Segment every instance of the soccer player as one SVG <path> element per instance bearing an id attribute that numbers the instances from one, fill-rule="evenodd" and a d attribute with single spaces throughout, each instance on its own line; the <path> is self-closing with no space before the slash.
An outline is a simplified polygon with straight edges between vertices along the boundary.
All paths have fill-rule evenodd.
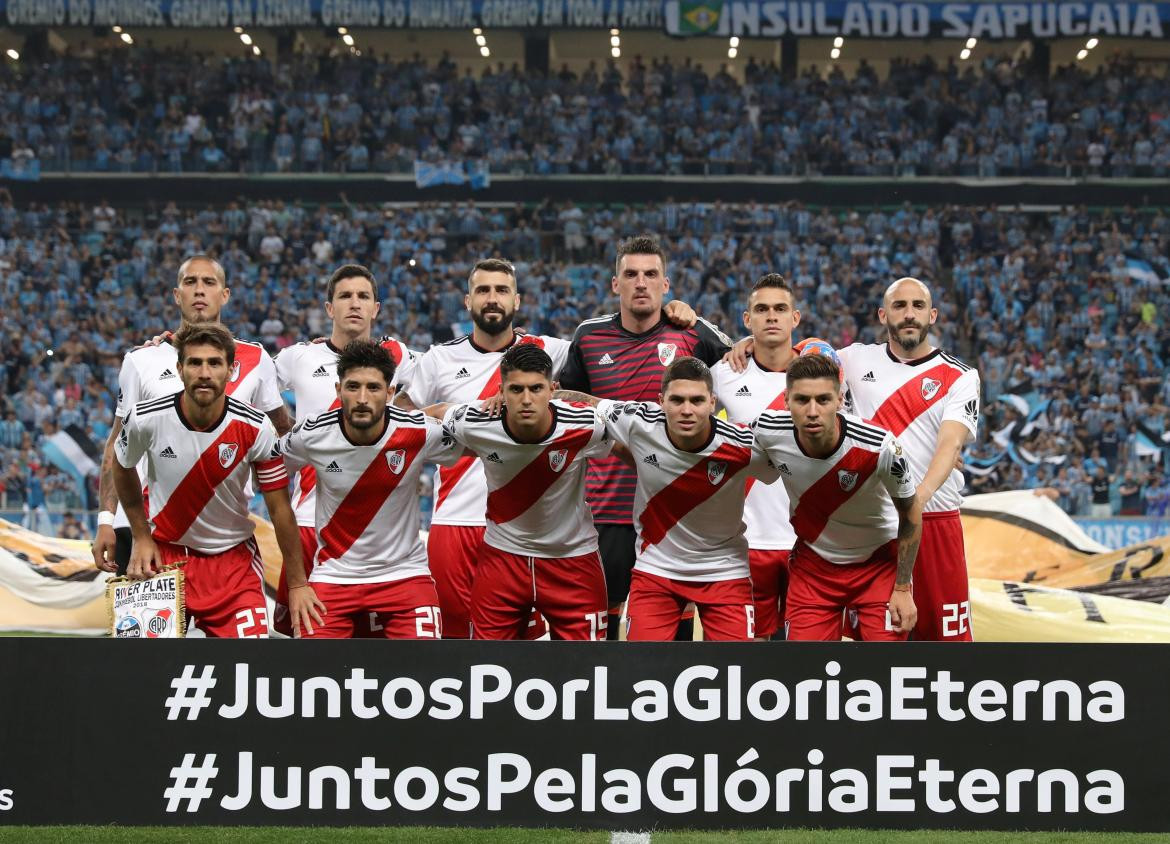
<path id="1" fill-rule="evenodd" d="M 914 474 L 899 443 L 890 432 L 840 411 L 842 400 L 839 367 L 829 356 L 804 354 L 787 366 L 787 410 L 768 410 L 760 415 L 754 427 L 757 440 L 779 472 L 789 495 L 791 523 L 797 539 L 791 556 L 785 618 L 787 640 L 840 640 L 843 611 L 848 611 L 861 640 L 904 640 L 916 623 L 916 607 L 911 592 L 911 575 L 921 535 L 921 507 L 915 493 Z"/>
<path id="2" fill-rule="evenodd" d="M 105 448 L 99 481 L 100 512 L 93 548 L 94 562 L 100 569 L 111 572 L 125 570 L 130 555 L 131 531 L 120 506 L 113 479 L 115 461 L 114 448 L 126 416 L 135 403 L 175 395 L 183 389 L 177 373 L 177 351 L 172 339 L 155 344 L 149 343 L 130 350 L 124 357 L 119 375 L 119 398 L 112 427 Z M 291 429 L 292 421 L 277 388 L 276 373 L 272 359 L 260 344 L 235 339 L 235 358 L 226 386 L 227 394 L 266 413 L 279 434 Z M 209 323 L 220 324 L 221 310 L 231 298 L 223 267 L 205 254 L 189 257 L 180 267 L 173 297 L 181 313 L 180 327 Z"/>
<path id="3" fill-rule="evenodd" d="M 730 340 L 709 322 L 700 319 L 693 323 L 675 319 L 661 304 L 670 284 L 666 269 L 665 252 L 656 240 L 642 235 L 619 243 L 611 287 L 619 299 L 619 312 L 584 321 L 576 330 L 560 382 L 563 389 L 615 400 L 641 402 L 657 400 L 664 371 L 674 360 L 692 356 L 712 366 L 729 350 Z M 592 462 L 587 477 L 587 493 L 599 534 L 600 552 L 605 569 L 610 605 L 608 637 L 617 640 L 622 606 L 629 592 L 631 572 L 636 558 L 633 506 L 638 474 L 614 456 Z M 691 639 L 690 619 L 680 626 L 680 638 Z"/>
<path id="4" fill-rule="evenodd" d="M 743 519 L 745 478 L 753 477 L 771 484 L 779 476 L 749 430 L 717 418 L 710 369 L 695 357 L 682 357 L 670 362 L 662 377 L 658 404 L 601 400 L 596 404 L 612 437 L 629 452 L 636 470 L 635 496 L 636 558 L 631 580 L 627 612 L 627 639 L 633 641 L 669 641 L 676 637 L 684 607 L 695 603 L 707 641 L 745 641 L 755 638 L 754 608 Z M 594 398 L 571 393 L 566 398 Z"/>
<path id="5" fill-rule="evenodd" d="M 420 535 L 419 476 L 426 460 L 451 465 L 462 453 L 436 419 L 390 406 L 396 365 L 389 352 L 375 341 L 353 340 L 336 359 L 338 408 L 302 423 L 280 439 L 276 449 L 291 467 L 311 464 L 317 471 L 316 500 L 317 549 L 308 585 L 303 584 L 304 572 L 289 569 L 289 600 L 294 631 L 307 638 L 348 638 L 354 635 L 355 623 L 377 613 L 385 639 L 439 639 L 442 635 L 442 614 Z M 324 612 L 315 617 L 304 612 L 306 601 L 324 604 Z"/>
<path id="6" fill-rule="evenodd" d="M 587 459 L 609 455 L 613 444 L 601 415 L 590 405 L 553 401 L 552 360 L 545 351 L 529 343 L 510 347 L 500 363 L 503 412 L 495 415 L 470 404 L 429 406 L 427 413 L 444 419 L 444 431 L 480 458 L 488 486 L 485 536 L 471 591 L 471 623 L 473 639 L 517 639 L 526 631 L 533 606 L 546 618 L 552 639 L 604 641 L 607 618 L 605 581 L 598 552 L 597 534 L 584 494 Z"/>
<path id="7" fill-rule="evenodd" d="M 879 345 L 853 344 L 839 352 L 856 414 L 894 433 L 904 443 L 911 468 L 920 481 L 916 494 L 924 511 L 921 546 L 915 567 L 914 594 L 919 613 L 913 639 L 935 641 L 972 641 L 969 593 L 962 526 L 959 513 L 964 475 L 955 467 L 962 449 L 977 433 L 980 388 L 978 371 L 929 343 L 930 326 L 938 319 L 928 287 L 916 278 L 901 278 L 887 288 L 878 315 L 888 334 L 887 342 Z"/>
<path id="8" fill-rule="evenodd" d="M 793 291 L 780 274 L 770 273 L 761 277 L 752 288 L 742 320 L 754 341 L 754 350 L 743 373 L 736 373 L 728 362 L 721 361 L 712 368 L 715 395 L 730 422 L 749 426 L 764 410 L 785 410 L 785 370 L 796 357 L 792 344 L 793 329 L 800 323 L 800 312 L 795 306 Z M 788 496 L 783 484 L 760 484 L 748 478 L 744 514 L 753 592 L 756 610 L 756 635 L 762 639 L 776 636 L 780 630 L 787 584 L 789 558 L 795 539 L 789 520 Z"/>
<path id="9" fill-rule="evenodd" d="M 499 396 L 501 380 L 499 365 L 504 352 L 516 344 L 531 344 L 544 349 L 552 359 L 554 376 L 561 372 L 568 355 L 569 343 L 561 338 L 529 335 L 513 328 L 514 315 L 520 303 L 513 265 L 501 259 L 487 259 L 477 262 L 470 273 L 465 304 L 473 320 L 473 333 L 433 347 L 418 360 L 408 392 L 402 391 L 394 402 L 402 408 L 413 409 L 441 403 L 472 403 Z M 469 605 L 473 577 L 486 525 L 487 489 L 483 467 L 476 458 L 464 458 L 453 467 L 440 469 L 436 477 L 434 513 L 428 541 L 428 555 L 437 586 L 444 619 L 444 634 L 448 639 L 469 637 Z M 668 317 L 683 322 L 693 319 L 691 308 L 681 304 L 672 309 Z"/>
<path id="10" fill-rule="evenodd" d="M 127 413 L 115 445 L 117 464 L 113 470 L 114 484 L 133 530 L 133 545 L 126 574 L 135 579 L 146 578 L 165 566 L 185 560 L 187 619 L 209 637 L 265 638 L 268 631 L 262 564 L 248 510 L 248 483 L 253 472 L 267 505 L 285 565 L 299 569 L 301 549 L 287 488 L 288 477 L 281 459 L 272 456 L 277 434 L 268 417 L 225 393 L 236 366 L 235 344 L 229 332 L 218 324 L 185 325 L 173 338 L 180 393 L 134 404 Z M 137 464 L 146 461 L 152 513 L 147 516 Z"/>
<path id="11" fill-rule="evenodd" d="M 297 418 L 303 420 L 312 419 L 327 411 L 340 408 L 337 390 L 336 362 L 342 350 L 355 339 L 370 340 L 373 322 L 380 310 L 375 279 L 369 268 L 354 264 L 345 264 L 334 271 L 327 282 L 325 310 L 332 322 L 331 336 L 323 342 L 302 342 L 285 348 L 276 356 L 275 367 L 280 389 L 294 391 Z M 315 497 L 316 471 L 312 465 L 305 465 L 294 476 L 293 500 L 302 542 L 305 565 L 311 567 L 317 547 Z M 400 340 L 384 336 L 379 342 L 388 352 L 395 365 L 393 386 L 399 387 L 408 382 L 415 360 L 414 354 Z M 287 586 L 283 569 L 277 591 L 274 628 L 284 635 L 292 635 L 291 621 L 287 611 Z M 380 624 L 375 617 L 356 624 L 360 636 L 381 636 Z"/>

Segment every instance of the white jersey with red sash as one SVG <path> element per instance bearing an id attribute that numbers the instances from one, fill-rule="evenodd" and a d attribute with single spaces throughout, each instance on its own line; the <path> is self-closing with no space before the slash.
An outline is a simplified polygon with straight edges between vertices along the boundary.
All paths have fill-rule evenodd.
<path id="1" fill-rule="evenodd" d="M 269 419 L 253 407 L 227 396 L 223 413 L 217 424 L 206 430 L 195 430 L 181 411 L 182 393 L 136 404 L 127 415 L 114 451 L 121 466 L 131 468 L 145 460 L 150 491 L 150 519 L 156 541 L 185 546 L 205 556 L 223 553 L 251 538 L 255 529 L 249 516 L 247 491 L 253 470 L 262 492 L 284 488 L 289 480 L 282 460 L 272 455 L 277 435 Z"/>
<path id="2" fill-rule="evenodd" d="M 333 583 L 380 583 L 429 574 L 426 551 L 421 541 L 418 496 L 419 475 L 426 461 L 452 465 L 463 451 L 443 433 L 439 422 L 422 414 L 386 407 L 386 430 L 374 445 L 356 445 L 346 435 L 338 409 L 301 423 L 280 439 L 276 449 L 293 469 L 312 464 L 317 470 L 316 520 L 318 547 L 310 581 Z"/>
<path id="3" fill-rule="evenodd" d="M 754 440 L 751 430 L 712 417 L 711 439 L 695 452 L 679 450 L 669 439 L 664 411 L 654 403 L 604 401 L 598 405 L 613 439 L 631 451 L 638 471 L 634 505 L 635 526 L 637 533 L 635 570 L 672 579 L 707 582 L 749 577 L 748 548 L 743 522 L 744 480 L 752 476 L 770 484 L 778 474 Z"/>
<path id="4" fill-rule="evenodd" d="M 941 423 L 950 419 L 963 424 L 974 438 L 977 432 L 980 385 L 977 371 L 939 349 L 920 359 L 904 362 L 894 357 L 887 345 L 855 344 L 839 351 L 854 413 L 893 433 L 906 448 L 908 459 L 917 479 L 924 477 L 935 452 Z M 957 511 L 962 503 L 963 474 L 955 468 L 925 507 L 926 512 Z"/>
<path id="5" fill-rule="evenodd" d="M 839 414 L 840 434 L 836 449 L 824 459 L 807 456 L 797 441 L 792 416 L 789 411 L 768 411 L 760 415 L 754 426 L 756 439 L 778 470 L 790 498 L 790 519 L 797 538 L 825 560 L 838 564 L 863 563 L 876 549 L 897 537 L 898 516 L 891 497 L 905 498 L 913 495 L 918 482 L 897 439 L 889 432 L 850 414 Z"/>
<path id="6" fill-rule="evenodd" d="M 117 417 L 124 420 L 134 405 L 180 393 L 183 388 L 177 365 L 177 350 L 169 341 L 156 345 L 142 345 L 131 350 L 124 356 L 119 375 L 119 393 L 115 412 Z M 226 394 L 265 413 L 275 410 L 283 404 L 277 383 L 275 365 L 267 352 L 260 344 L 236 338 L 235 343 L 235 361 L 225 390 Z M 114 527 L 129 527 L 120 502 L 115 513 Z M 140 477 L 145 481 L 149 468 L 144 463 L 138 467 Z"/>
<path id="7" fill-rule="evenodd" d="M 340 407 L 336 389 L 336 363 L 341 350 L 328 341 L 320 342 L 301 342 L 280 351 L 275 359 L 275 371 L 281 390 L 293 390 L 297 419 L 308 420 Z M 316 471 L 311 465 L 305 465 L 295 474 L 292 501 L 299 525 L 309 527 L 315 526 L 315 498 L 314 489 L 317 482 Z M 398 340 L 390 337 L 383 337 L 379 342 L 389 353 L 396 365 L 392 386 L 403 389 L 409 385 L 416 359 L 416 354 Z"/>
<path id="8" fill-rule="evenodd" d="M 602 416 L 591 406 L 555 400 L 549 404 L 555 420 L 547 436 L 539 443 L 517 443 L 503 417 L 489 415 L 468 404 L 449 407 L 444 419 L 444 430 L 462 444 L 479 455 L 488 487 L 485 541 L 490 546 L 516 555 L 560 559 L 580 556 L 598 550 L 598 537 L 585 497 L 585 473 L 588 459 L 607 456 L 613 447 Z"/>
<path id="9" fill-rule="evenodd" d="M 501 381 L 499 366 L 506 348 L 498 351 L 485 350 L 476 345 L 468 334 L 450 342 L 433 346 L 419 359 L 408 393 L 416 406 L 421 407 L 439 403 L 474 404 L 498 393 Z M 485 526 L 487 488 L 482 465 L 478 459 L 466 457 L 452 467 L 440 469 L 436 476 L 433 525 Z M 532 343 L 544 349 L 552 359 L 554 379 L 563 367 L 568 354 L 569 342 L 559 338 L 532 335 L 516 332 L 514 343 Z"/>
<path id="10" fill-rule="evenodd" d="M 711 368 L 715 394 L 720 405 L 725 409 L 728 421 L 748 426 L 765 410 L 786 410 L 786 376 L 784 371 L 772 371 L 760 366 L 753 356 L 744 371 L 739 374 L 723 361 Z M 789 499 L 784 485 L 779 483 L 763 484 L 750 477 L 746 484 L 746 498 L 744 510 L 745 534 L 750 548 L 757 550 L 790 550 L 794 545 L 795 535 L 789 522 Z"/>

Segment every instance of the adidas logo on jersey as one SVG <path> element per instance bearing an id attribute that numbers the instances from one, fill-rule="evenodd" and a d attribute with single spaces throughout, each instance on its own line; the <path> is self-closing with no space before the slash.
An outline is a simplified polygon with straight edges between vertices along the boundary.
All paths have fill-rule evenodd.
<path id="1" fill-rule="evenodd" d="M 877 382 L 872 371 L 869 371 L 860 379 L 864 382 Z"/>
<path id="2" fill-rule="evenodd" d="M 652 453 L 643 459 L 643 463 L 656 467 L 660 467 L 656 456 L 657 455 Z"/>
<path id="3" fill-rule="evenodd" d="M 602 357 L 598 362 L 598 366 L 606 366 L 614 364 L 614 360 L 612 358 L 609 353 L 605 353 Z"/>
<path id="4" fill-rule="evenodd" d="M 341 473 L 342 471 L 341 467 L 340 467 L 335 460 L 326 467 L 325 471 L 331 473 Z"/>
<path id="5" fill-rule="evenodd" d="M 324 365 L 321 365 L 313 372 L 312 377 L 328 377 L 329 373 Z"/>
<path id="6" fill-rule="evenodd" d="M 496 452 L 491 452 L 485 459 L 490 462 L 493 462 L 501 465 L 504 461 L 500 458 Z"/>
<path id="7" fill-rule="evenodd" d="M 750 397 L 753 395 L 746 385 L 744 385 L 734 394 L 738 397 Z"/>
<path id="8" fill-rule="evenodd" d="M 455 375 L 455 379 L 462 379 L 470 377 L 470 372 L 464 367 L 459 370 Z"/>
<path id="9" fill-rule="evenodd" d="M 159 456 L 163 458 L 177 459 L 177 456 L 173 450 L 169 445 L 161 452 Z"/>
<path id="10" fill-rule="evenodd" d="M 169 368 L 164 370 L 159 377 L 159 380 L 164 380 L 174 378 L 176 377 L 175 373 Z"/>
<path id="11" fill-rule="evenodd" d="M 779 472 L 783 475 L 787 475 L 791 476 L 791 472 L 789 468 L 786 463 L 780 463 L 778 467 Z"/>

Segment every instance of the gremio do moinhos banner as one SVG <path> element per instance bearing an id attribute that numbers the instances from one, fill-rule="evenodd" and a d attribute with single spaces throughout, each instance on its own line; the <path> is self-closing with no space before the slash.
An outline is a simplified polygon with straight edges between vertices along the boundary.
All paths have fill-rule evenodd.
<path id="1" fill-rule="evenodd" d="M 293 27 L 344 26 L 422 29 L 507 28 L 661 29 L 672 35 L 767 37 L 783 36 L 909 38 L 935 37 L 993 39 L 1108 37 L 1161 39 L 1170 24 L 1170 3 L 1080 2 L 1001 3 L 997 2 L 842 2 L 835 0 L 473 0 L 0 0 L 0 20 L 10 26 L 243 27 Z"/>
<path id="2" fill-rule="evenodd" d="M 0 823 L 552 826 L 610 829 L 840 827 L 1170 831 L 1163 762 L 1170 756 L 1168 651 L 1163 645 L 897 644 L 654 644 L 419 642 L 219 642 L 203 640 L 72 640 L 0 639 L 0 798 Z M 77 717 L 77 712 L 117 712 L 117 719 Z"/>

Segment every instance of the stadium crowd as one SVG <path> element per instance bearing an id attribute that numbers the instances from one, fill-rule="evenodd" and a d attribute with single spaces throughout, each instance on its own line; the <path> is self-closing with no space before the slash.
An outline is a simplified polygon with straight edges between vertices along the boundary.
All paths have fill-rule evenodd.
<path id="1" fill-rule="evenodd" d="M 483 255 L 499 254 L 515 260 L 523 303 L 516 322 L 532 331 L 569 337 L 582 319 L 617 310 L 610 288 L 615 243 L 628 232 L 659 231 L 668 247 L 672 293 L 733 335 L 739 335 L 746 291 L 764 272 L 779 271 L 795 285 L 803 314 L 798 337 L 821 336 L 838 346 L 879 339 L 875 310 L 890 279 L 909 274 L 931 282 L 940 314 L 933 341 L 979 367 L 984 391 L 980 438 L 968 451 L 970 492 L 1046 486 L 1070 514 L 1142 513 L 1163 516 L 1170 501 L 1170 481 L 1162 471 L 1170 438 L 1170 293 L 1167 289 L 1170 218 L 1160 210 L 1063 208 L 1049 214 L 994 207 L 824 209 L 784 205 L 666 203 L 643 207 L 579 207 L 570 202 L 511 207 L 459 204 L 307 206 L 274 201 L 202 208 L 20 205 L 0 195 L 0 509 L 89 508 L 94 501 L 46 460 L 41 446 L 56 431 L 76 425 L 104 443 L 116 398 L 118 369 L 123 351 L 177 322 L 171 292 L 182 256 L 208 250 L 220 255 L 232 289 L 224 320 L 240 336 L 260 339 L 272 353 L 300 339 L 328 334 L 321 289 L 332 268 L 347 261 L 367 264 L 380 280 L 382 311 L 377 328 L 421 350 L 471 328 L 463 301 L 468 269 Z"/>
<path id="2" fill-rule="evenodd" d="M 448 57 L 432 64 L 364 51 L 361 56 L 303 53 L 289 56 L 234 58 L 152 48 L 106 49 L 87 45 L 45 61 L 26 61 L 0 66 L 0 156 L 17 175 L 33 171 L 91 171 L 410 172 L 416 160 L 486 160 L 492 171 L 543 175 L 576 173 L 1041 176 L 1047 175 L 1166 176 L 1170 171 L 1170 83 L 1165 76 L 1118 53 L 1093 73 L 1070 65 L 1039 76 L 1030 64 L 994 54 L 967 63 L 895 60 L 884 79 L 863 61 L 850 79 L 838 68 L 785 81 L 778 66 L 747 60 L 739 80 L 727 69 L 662 59 L 596 64 L 578 74 L 565 67 L 544 77 L 501 63 L 462 73 Z"/>

